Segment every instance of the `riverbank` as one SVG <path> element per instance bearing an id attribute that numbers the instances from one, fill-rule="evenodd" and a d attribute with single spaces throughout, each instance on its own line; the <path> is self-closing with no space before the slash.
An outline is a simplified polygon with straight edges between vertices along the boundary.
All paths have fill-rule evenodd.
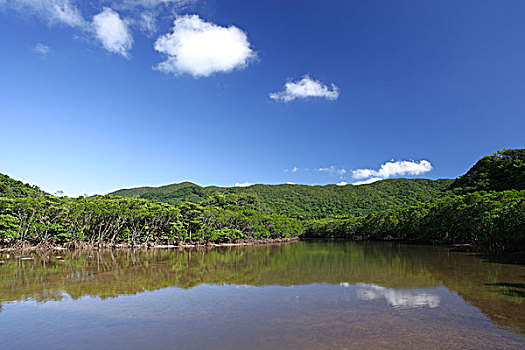
<path id="1" fill-rule="evenodd" d="M 286 237 L 288 238 L 262 239 L 238 239 L 225 242 L 199 241 L 187 242 L 179 242 L 172 244 L 164 244 L 157 242 L 149 242 L 137 244 L 120 243 L 118 244 L 102 242 L 94 243 L 85 242 L 81 241 L 58 244 L 42 243 L 32 244 L 28 242 L 21 242 L 17 241 L 9 242 L 4 242 L 4 246 L 0 246 L 0 252 L 32 251 L 45 250 L 66 250 L 89 249 L 97 250 L 100 249 L 180 249 L 206 247 L 208 248 L 221 247 L 234 247 L 277 244 L 290 243 L 298 241 L 300 237 Z"/>

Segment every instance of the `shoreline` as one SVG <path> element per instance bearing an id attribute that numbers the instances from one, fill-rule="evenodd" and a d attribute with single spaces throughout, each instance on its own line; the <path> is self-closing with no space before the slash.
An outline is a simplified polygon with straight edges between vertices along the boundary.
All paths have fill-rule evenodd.
<path id="1" fill-rule="evenodd" d="M 49 251 L 114 250 L 140 250 L 171 249 L 175 250 L 196 249 L 237 248 L 264 245 L 277 245 L 301 241 L 308 242 L 322 241 L 326 242 L 333 241 L 363 242 L 394 243 L 410 245 L 435 246 L 446 247 L 456 252 L 468 252 L 481 255 L 491 259 L 510 261 L 514 263 L 525 264 L 525 250 L 510 252 L 496 252 L 487 250 L 482 246 L 470 243 L 458 243 L 438 241 L 387 239 L 350 239 L 336 236 L 328 237 L 307 237 L 293 236 L 295 237 L 264 239 L 241 239 L 220 243 L 209 241 L 179 242 L 175 244 L 169 244 L 158 242 L 151 242 L 136 244 L 128 244 L 126 243 L 114 244 L 103 242 L 92 244 L 82 241 L 59 244 L 41 244 L 43 243 L 32 244 L 29 242 L 4 242 L 0 247 L 0 253 L 44 252 Z"/>
<path id="2" fill-rule="evenodd" d="M 71 242 L 63 244 L 43 244 L 39 243 L 35 245 L 28 242 L 17 242 L 0 247 L 0 253 L 6 252 L 29 251 L 54 250 L 58 251 L 92 249 L 92 250 L 107 249 L 127 250 L 128 249 L 177 249 L 200 248 L 240 247 L 279 244 L 296 242 L 301 239 L 298 236 L 294 237 L 267 239 L 241 239 L 223 243 L 219 243 L 208 241 L 184 242 L 173 244 L 164 244 L 152 242 L 136 244 L 114 244 L 103 242 L 95 244 L 91 244 L 87 242 Z"/>

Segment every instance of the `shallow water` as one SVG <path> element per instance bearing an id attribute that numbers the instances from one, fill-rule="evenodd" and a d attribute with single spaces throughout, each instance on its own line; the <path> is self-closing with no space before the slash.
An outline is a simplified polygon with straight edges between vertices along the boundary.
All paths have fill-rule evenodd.
<path id="1" fill-rule="evenodd" d="M 283 349 L 306 348 L 318 349 L 349 348 L 420 349 L 424 348 L 525 349 L 525 266 L 489 262 L 470 253 L 453 252 L 446 248 L 373 243 L 325 242 L 298 242 L 282 245 L 204 250 L 181 250 L 60 252 L 28 255 L 0 254 L 0 336 L 2 349 L 209 349 L 236 349 L 259 348 Z"/>

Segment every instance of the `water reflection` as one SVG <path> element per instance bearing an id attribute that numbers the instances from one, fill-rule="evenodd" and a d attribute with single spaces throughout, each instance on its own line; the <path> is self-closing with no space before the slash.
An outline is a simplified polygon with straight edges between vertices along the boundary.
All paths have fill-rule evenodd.
<path id="1" fill-rule="evenodd" d="M 385 300 L 392 307 L 400 309 L 440 309 L 443 302 L 443 295 L 437 295 L 434 291 L 436 287 L 443 286 L 480 310 L 497 324 L 511 328 L 521 333 L 525 332 L 525 302 L 522 293 L 525 282 L 525 267 L 518 265 L 490 263 L 468 253 L 452 252 L 445 248 L 369 243 L 299 243 L 260 247 L 187 250 L 111 251 L 67 252 L 24 255 L 0 254 L 0 311 L 6 313 L 1 304 L 27 300 L 41 302 L 59 301 L 66 299 L 77 300 L 86 296 L 105 299 L 174 287 L 189 289 L 201 285 L 264 286 L 293 286 L 321 284 L 350 286 L 356 290 L 355 299 L 360 301 Z"/>
<path id="2" fill-rule="evenodd" d="M 381 299 L 385 299 L 390 306 L 401 308 L 419 308 L 424 307 L 435 308 L 439 306 L 440 302 L 439 296 L 430 294 L 425 292 L 410 292 L 383 287 L 378 285 L 358 283 L 357 295 L 358 299 L 366 301 Z"/>

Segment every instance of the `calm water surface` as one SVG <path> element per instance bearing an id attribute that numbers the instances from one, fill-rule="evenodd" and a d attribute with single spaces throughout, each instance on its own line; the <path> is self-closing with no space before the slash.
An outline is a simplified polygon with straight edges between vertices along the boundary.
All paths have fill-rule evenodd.
<path id="1" fill-rule="evenodd" d="M 442 247 L 407 246 L 395 244 L 326 242 L 322 243 L 300 242 L 285 245 L 182 251 L 171 250 L 66 252 L 26 255 L 0 254 L 0 349 L 239 349 L 262 348 L 273 349 L 322 348 L 427 349 L 525 349 L 525 266 L 490 262 L 469 253 L 458 253 Z"/>

